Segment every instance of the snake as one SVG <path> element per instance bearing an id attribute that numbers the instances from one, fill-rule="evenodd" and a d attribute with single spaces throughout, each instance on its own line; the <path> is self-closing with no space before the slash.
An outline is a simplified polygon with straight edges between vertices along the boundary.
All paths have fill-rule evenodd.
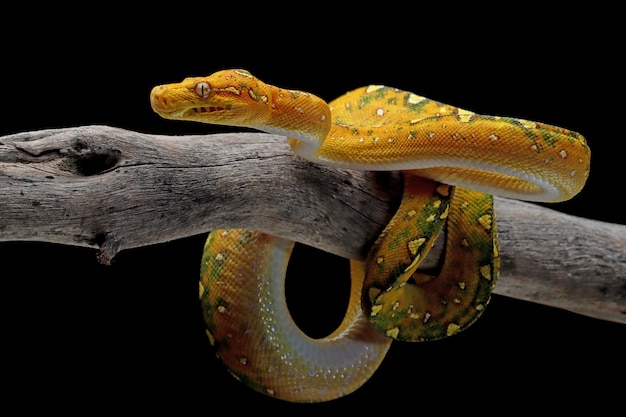
<path id="1" fill-rule="evenodd" d="M 188 77 L 179 82 L 154 86 L 149 96 L 152 109 L 162 118 L 250 128 L 286 137 L 296 157 L 337 168 L 368 171 L 400 171 L 404 189 L 398 208 L 369 250 L 365 261 L 350 260 L 351 287 L 346 312 L 339 326 L 326 337 L 312 338 L 301 330 L 290 315 L 285 294 L 285 275 L 295 241 L 249 229 L 220 229 L 209 232 L 202 252 L 199 291 L 202 313 L 210 343 L 231 374 L 257 392 L 290 402 L 319 402 L 332 400 L 352 393 L 368 381 L 383 361 L 392 341 L 421 342 L 448 338 L 467 328 L 480 317 L 488 303 L 499 274 L 500 260 L 493 195 L 537 202 L 558 202 L 570 199 L 582 190 L 590 171 L 590 149 L 584 136 L 568 129 L 519 118 L 482 115 L 386 85 L 371 85 L 355 89 L 329 102 L 309 92 L 278 87 L 261 81 L 245 69 L 227 69 L 202 77 Z M 418 268 L 441 233 L 445 238 L 443 259 L 435 270 L 422 271 Z"/>

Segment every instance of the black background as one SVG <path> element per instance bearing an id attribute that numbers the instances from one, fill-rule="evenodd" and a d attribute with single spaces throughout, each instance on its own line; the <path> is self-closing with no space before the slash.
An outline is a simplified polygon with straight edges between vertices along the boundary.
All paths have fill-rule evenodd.
<path id="1" fill-rule="evenodd" d="M 449 6 L 430 11 L 414 6 L 387 10 L 365 9 L 346 14 L 301 5 L 300 9 L 264 13 L 235 2 L 217 8 L 212 4 L 155 6 L 148 10 L 12 10 L 2 14 L 2 135 L 29 130 L 100 124 L 159 134 L 211 133 L 230 129 L 161 119 L 151 111 L 147 97 L 152 86 L 227 68 L 246 68 L 268 83 L 308 91 L 330 100 L 351 89 L 368 84 L 386 84 L 484 114 L 516 116 L 569 128 L 585 135 L 592 150 L 592 171 L 587 186 L 578 197 L 551 208 L 575 215 L 624 225 L 626 221 L 621 203 L 623 111 L 617 101 L 623 94 L 623 50 L 610 11 L 568 10 L 550 14 L 544 9 L 514 8 L 499 11 L 470 8 L 461 11 Z M 314 411 L 441 410 L 536 409 L 592 406 L 597 411 L 613 402 L 624 383 L 625 326 L 496 295 L 480 321 L 459 336 L 427 344 L 394 344 L 380 369 L 366 385 L 352 395 L 329 403 L 308 405 L 286 403 L 257 394 L 232 378 L 213 355 L 205 337 L 197 297 L 199 263 L 204 234 L 186 239 L 120 253 L 110 267 L 97 264 L 94 250 L 29 242 L 1 242 L 2 368 L 6 399 L 13 399 L 25 409 L 44 404 L 50 410 L 132 409 L 151 411 L 170 406 L 206 413 L 242 410 Z M 330 331 L 342 307 L 339 287 L 347 285 L 345 262 L 300 248 L 292 268 L 315 278 L 315 286 L 298 284 L 297 276 L 288 281 L 301 323 L 315 331 Z"/>

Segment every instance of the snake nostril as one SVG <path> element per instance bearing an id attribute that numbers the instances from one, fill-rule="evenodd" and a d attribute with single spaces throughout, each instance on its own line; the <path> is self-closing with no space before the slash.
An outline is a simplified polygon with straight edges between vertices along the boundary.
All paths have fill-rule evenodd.
<path id="1" fill-rule="evenodd" d="M 163 97 L 161 97 L 155 92 L 153 92 L 150 97 L 150 101 L 152 108 L 156 110 L 159 109 L 164 109 L 167 107 L 168 103 L 167 99 Z"/>

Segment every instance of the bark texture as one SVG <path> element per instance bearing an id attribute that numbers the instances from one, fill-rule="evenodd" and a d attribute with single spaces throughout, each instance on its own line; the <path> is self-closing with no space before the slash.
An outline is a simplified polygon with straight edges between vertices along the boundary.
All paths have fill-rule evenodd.
<path id="1" fill-rule="evenodd" d="M 393 214 L 402 192 L 402 179 L 397 173 L 376 173 L 334 169 L 304 161 L 292 153 L 284 137 L 259 133 L 220 134 L 196 136 L 167 136 L 147 134 L 105 126 L 82 126 L 73 128 L 34 131 L 0 137 L 0 241 L 39 241 L 97 248 L 100 261 L 107 264 L 120 250 L 164 242 L 220 228 L 249 228 L 284 237 L 348 258 L 364 259 L 368 249 Z M 495 207 L 501 244 L 502 269 L 495 293 L 564 309 L 592 317 L 626 324 L 626 226 L 576 217 L 533 204 L 496 197 Z M 440 244 L 429 256 L 431 266 L 441 254 Z"/>

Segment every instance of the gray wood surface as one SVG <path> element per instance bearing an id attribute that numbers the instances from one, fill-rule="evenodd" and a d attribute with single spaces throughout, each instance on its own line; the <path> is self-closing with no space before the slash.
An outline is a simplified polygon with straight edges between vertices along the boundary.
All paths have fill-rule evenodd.
<path id="1" fill-rule="evenodd" d="M 395 210 L 402 190 L 402 182 L 398 173 L 380 173 L 340 170 L 306 162 L 292 153 L 284 137 L 259 133 L 218 134 L 197 136 L 159 136 L 105 126 L 83 126 L 72 128 L 33 131 L 0 137 L 0 241 L 37 241 L 96 248 L 101 262 L 107 263 L 121 250 L 165 242 L 220 228 L 250 228 L 292 239 L 344 257 L 364 259 L 366 252 Z M 494 292 L 614 322 L 626 323 L 626 226 L 572 216 L 534 204 L 496 197 L 495 207 L 501 246 L 502 271 Z M 431 266 L 442 252 L 439 244 L 429 257 Z"/>

